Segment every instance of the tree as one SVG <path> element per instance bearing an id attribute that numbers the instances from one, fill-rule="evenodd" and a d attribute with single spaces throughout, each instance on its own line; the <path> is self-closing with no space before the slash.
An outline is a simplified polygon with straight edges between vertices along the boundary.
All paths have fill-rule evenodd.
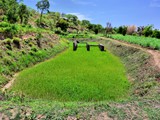
<path id="1" fill-rule="evenodd" d="M 50 4 L 48 0 L 42 0 L 38 1 L 36 5 L 38 7 L 36 8 L 41 10 L 40 20 L 40 24 L 41 24 L 43 12 L 46 11 L 48 11 L 50 6 Z"/>
<path id="2" fill-rule="evenodd" d="M 153 31 L 152 37 L 154 37 L 160 39 L 160 31 L 156 29 Z"/>
<path id="3" fill-rule="evenodd" d="M 56 24 L 60 19 L 61 14 L 58 12 L 50 12 L 49 15 L 53 21 L 54 23 L 55 26 Z"/>
<path id="4" fill-rule="evenodd" d="M 90 23 L 91 25 L 90 21 L 86 20 L 82 20 L 82 25 L 86 27 L 89 27 Z"/>
<path id="5" fill-rule="evenodd" d="M 118 29 L 118 33 L 124 35 L 125 36 L 127 31 L 127 27 L 125 26 L 120 26 Z"/>
<path id="6" fill-rule="evenodd" d="M 107 36 L 109 37 L 109 34 L 113 33 L 112 32 L 112 26 L 110 22 L 107 22 L 106 31 Z"/>
<path id="7" fill-rule="evenodd" d="M 23 22 L 26 23 L 28 22 L 29 12 L 26 5 L 22 4 L 20 4 L 19 7 L 18 13 L 20 18 L 20 22 L 22 25 Z M 25 22 L 24 20 L 25 18 Z"/>
<path id="8" fill-rule="evenodd" d="M 139 35 L 140 37 L 142 35 L 144 28 L 144 26 L 140 26 L 137 28 L 137 32 Z"/>
<path id="9" fill-rule="evenodd" d="M 134 25 L 130 26 L 128 26 L 127 29 L 127 33 L 128 35 L 132 35 L 136 30 L 136 26 Z"/>
<path id="10" fill-rule="evenodd" d="M 66 32 L 69 25 L 69 24 L 66 20 L 62 19 L 61 19 L 57 22 L 56 27 L 60 27 L 61 29 L 62 30 Z"/>
<path id="11" fill-rule="evenodd" d="M 69 14 L 65 15 L 65 16 L 68 20 L 72 22 L 76 25 L 78 25 L 78 17 L 76 15 Z"/>
<path id="12" fill-rule="evenodd" d="M 96 26 L 97 30 L 98 28 L 98 33 L 97 34 L 103 31 L 103 29 L 102 25 L 98 24 Z"/>
<path id="13" fill-rule="evenodd" d="M 5 14 L 7 18 L 7 20 L 11 23 L 16 23 L 18 20 L 18 16 L 17 12 L 18 8 L 18 4 L 16 0 L 0 0 L 0 8 L 4 16 Z"/>
<path id="14" fill-rule="evenodd" d="M 144 27 L 143 33 L 145 36 L 146 37 L 151 36 L 153 32 L 152 28 L 153 30 L 153 25 L 149 25 L 149 26 Z"/>

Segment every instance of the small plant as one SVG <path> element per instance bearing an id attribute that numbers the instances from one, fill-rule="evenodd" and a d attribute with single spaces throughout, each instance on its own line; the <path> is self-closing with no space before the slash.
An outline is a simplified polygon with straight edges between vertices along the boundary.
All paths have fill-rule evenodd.
<path id="1" fill-rule="evenodd" d="M 6 48 L 9 48 L 7 49 L 12 50 L 12 45 L 11 47 L 12 41 L 10 38 L 8 38 L 4 40 L 3 43 L 6 44 Z"/>
<path id="2" fill-rule="evenodd" d="M 11 45 L 12 41 L 10 38 L 8 38 L 3 41 L 5 44 Z"/>
<path id="3" fill-rule="evenodd" d="M 34 45 L 31 49 L 32 51 L 37 52 L 38 50 Z"/>
<path id="4" fill-rule="evenodd" d="M 41 32 L 37 33 L 36 38 L 35 38 L 38 46 L 39 48 L 43 47 L 41 45 L 41 38 L 43 37 L 41 33 L 39 33 Z"/>
<path id="5" fill-rule="evenodd" d="M 28 45 L 31 47 L 35 45 L 31 42 L 30 41 Z"/>
<path id="6" fill-rule="evenodd" d="M 13 40 L 14 45 L 15 44 L 18 49 L 21 49 L 20 40 L 20 38 L 14 37 Z"/>
<path id="7" fill-rule="evenodd" d="M 25 54 L 27 53 L 23 50 L 21 51 L 24 56 Z"/>

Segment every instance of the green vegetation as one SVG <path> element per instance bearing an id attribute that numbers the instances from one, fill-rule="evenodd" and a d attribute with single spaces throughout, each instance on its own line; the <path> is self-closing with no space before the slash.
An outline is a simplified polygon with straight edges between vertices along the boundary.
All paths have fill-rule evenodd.
<path id="1" fill-rule="evenodd" d="M 119 59 L 108 52 L 101 52 L 98 48 L 92 47 L 90 53 L 86 51 L 85 47 L 81 47 L 74 53 L 71 48 L 53 59 L 44 63 L 38 65 L 30 69 L 28 69 L 20 73 L 13 87 L 13 90 L 20 91 L 26 95 L 32 98 L 37 98 L 50 99 L 64 101 L 93 101 L 114 100 L 118 100 L 127 96 L 128 91 L 129 87 L 129 83 L 127 80 L 125 72 L 124 67 L 120 62 Z"/>
<path id="2" fill-rule="evenodd" d="M 70 117 L 77 119 L 97 119 L 97 116 L 105 115 L 107 118 L 116 119 L 126 119 L 135 118 L 142 119 L 146 118 L 155 120 L 160 119 L 159 115 L 160 111 L 158 107 L 160 100 L 158 92 L 159 87 L 157 83 L 156 85 L 154 76 L 155 72 L 155 68 L 148 67 L 148 57 L 150 56 L 143 51 L 138 49 L 117 44 L 111 41 L 101 40 L 107 47 L 110 51 L 120 57 L 125 64 L 127 68 L 127 73 L 132 76 L 135 80 L 133 84 L 132 83 L 133 92 L 137 92 L 131 94 L 131 99 L 125 101 L 115 102 L 112 101 L 110 102 L 105 101 L 103 102 L 60 102 L 51 100 L 29 99 L 25 98 L 23 94 L 20 91 L 18 95 L 14 94 L 15 96 L 7 94 L 5 98 L 8 101 L 1 102 L 1 106 L 0 111 L 6 115 L 10 116 L 14 115 L 13 110 L 17 113 L 17 117 L 21 118 L 30 119 L 37 119 L 40 115 L 45 119 L 66 119 Z M 155 83 L 151 87 L 147 87 L 152 84 L 150 83 Z M 135 96 L 138 92 L 140 95 Z M 107 54 L 109 53 L 104 53 Z"/>
<path id="3" fill-rule="evenodd" d="M 38 7 L 36 8 L 41 10 L 40 20 L 40 24 L 41 24 L 43 12 L 46 11 L 48 11 L 50 6 L 50 4 L 48 0 L 42 0 L 38 1 L 36 5 Z"/>
<path id="4" fill-rule="evenodd" d="M 75 34 L 77 33 L 73 33 L 63 36 L 65 35 L 60 36 L 63 38 L 68 38 L 69 39 L 74 38 L 78 39 L 79 38 L 85 38 L 83 39 L 87 38 L 94 39 L 98 39 L 98 38 L 103 36 L 103 34 L 98 34 L 96 35 L 92 33 L 89 33 L 85 32 L 87 33 Z"/>
<path id="5" fill-rule="evenodd" d="M 116 33 L 121 34 L 124 36 L 127 34 L 128 35 L 140 36 L 151 37 L 155 38 L 160 39 L 160 31 L 157 29 L 152 29 L 154 28 L 153 25 L 143 26 L 136 27 L 135 25 L 129 26 L 124 26 L 126 25 L 122 26 L 121 26 L 117 28 L 118 27 L 114 27 L 111 31 L 114 35 Z M 106 30 L 107 32 L 108 27 L 107 25 Z"/>
<path id="6" fill-rule="evenodd" d="M 158 50 L 160 50 L 160 40 L 155 38 L 146 37 L 134 36 L 127 35 L 125 36 L 118 34 L 114 35 L 112 35 L 112 38 L 117 40 L 121 40 L 127 42 L 140 45 L 140 46 L 147 47 Z"/>
<path id="7" fill-rule="evenodd" d="M 2 115 L 2 119 L 71 119 L 69 117 L 80 119 L 102 119 L 98 116 L 102 116 L 113 119 L 160 119 L 160 112 L 159 108 L 160 102 L 159 90 L 160 86 L 159 82 L 160 78 L 159 70 L 151 63 L 150 56 L 143 51 L 134 48 L 128 47 L 112 42 L 112 39 L 103 39 L 102 36 L 136 44 L 153 49 L 160 50 L 160 30 L 155 29 L 153 25 L 144 26 L 126 25 L 115 28 L 108 21 L 105 28 L 99 24 L 93 24 L 87 20 L 79 20 L 76 15 L 68 14 L 57 12 L 49 11 L 50 4 L 48 0 L 39 0 L 35 5 L 40 11 L 40 13 L 35 10 L 28 7 L 23 3 L 23 0 L 0 0 L 0 88 L 3 88 L 6 83 L 13 78 L 15 73 L 20 72 L 15 84 L 11 90 L 0 91 L 0 115 Z M 94 41 L 103 43 L 110 52 L 104 52 L 100 52 L 98 48 L 91 47 L 91 51 L 87 52 L 84 47 L 84 45 L 79 45 L 78 51 L 72 52 L 71 48 L 57 56 L 55 55 L 67 48 L 69 43 L 66 39 L 84 41 Z M 126 68 L 127 75 L 131 81 L 127 81 L 124 67 L 118 58 L 109 53 L 111 52 L 120 58 Z M 46 60 L 54 56 L 56 57 L 38 65 L 35 64 Z M 36 65 L 33 68 L 27 68 L 33 66 Z M 128 95 L 130 95 L 129 100 Z"/>

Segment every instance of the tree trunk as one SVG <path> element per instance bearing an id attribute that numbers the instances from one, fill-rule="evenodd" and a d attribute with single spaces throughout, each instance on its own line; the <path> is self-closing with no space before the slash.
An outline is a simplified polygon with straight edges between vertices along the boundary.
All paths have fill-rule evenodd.
<path id="1" fill-rule="evenodd" d="M 40 20 L 40 26 L 42 21 L 43 10 L 41 11 Z"/>
<path id="2" fill-rule="evenodd" d="M 23 18 L 24 17 L 20 16 L 20 21 L 21 25 L 23 22 Z"/>

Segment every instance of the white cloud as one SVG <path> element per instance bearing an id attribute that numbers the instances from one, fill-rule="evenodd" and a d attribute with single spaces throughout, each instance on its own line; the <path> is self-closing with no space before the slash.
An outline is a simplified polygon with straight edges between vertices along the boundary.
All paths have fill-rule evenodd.
<path id="1" fill-rule="evenodd" d="M 76 15 L 77 16 L 79 20 L 87 20 L 91 21 L 92 19 L 80 13 L 66 13 L 69 14 Z"/>
<path id="2" fill-rule="evenodd" d="M 150 7 L 160 7 L 160 0 L 151 0 Z"/>

